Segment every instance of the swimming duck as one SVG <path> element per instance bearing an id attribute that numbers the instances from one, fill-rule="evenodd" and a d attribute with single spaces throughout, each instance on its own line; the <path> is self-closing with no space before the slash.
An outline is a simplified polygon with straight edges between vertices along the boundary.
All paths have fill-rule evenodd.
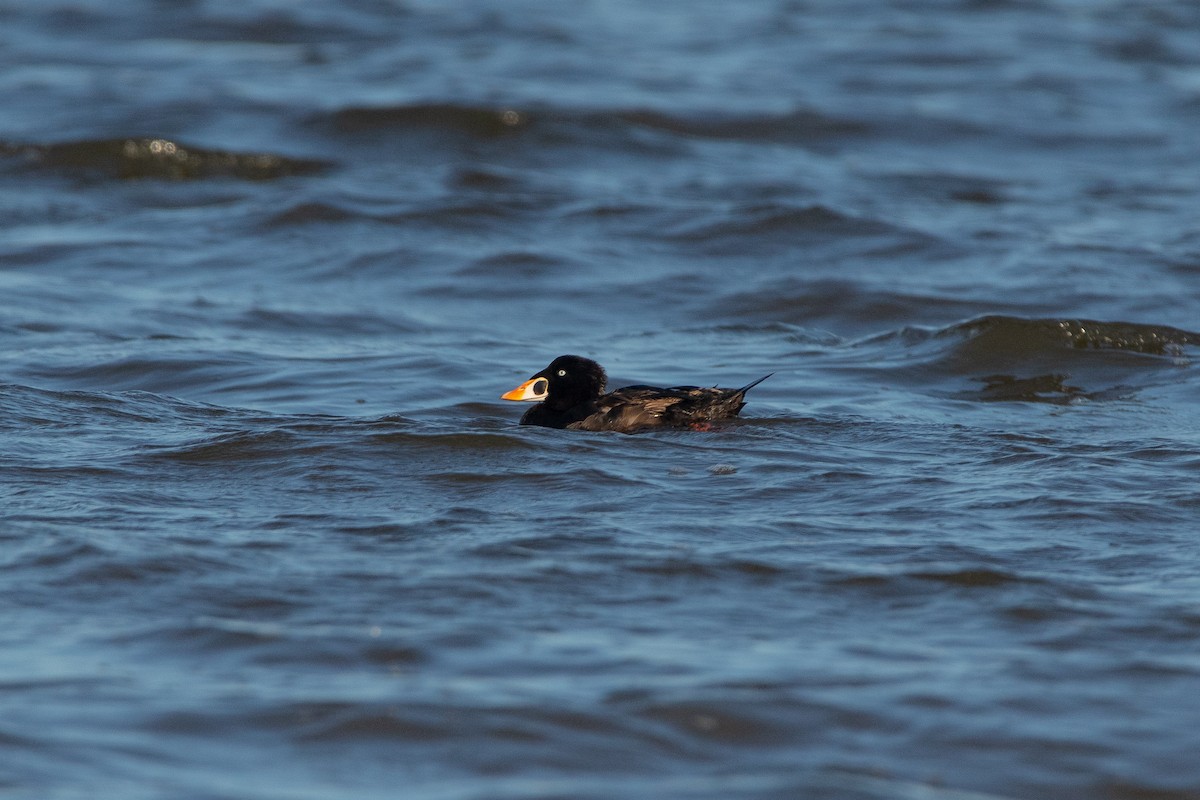
<path id="1" fill-rule="evenodd" d="M 745 404 L 744 393 L 771 375 L 764 376 L 739 389 L 707 388 L 688 386 L 666 388 L 638 385 L 621 388 L 605 394 L 607 379 L 604 369 L 595 361 L 576 355 L 563 355 L 555 359 L 545 368 L 517 387 L 501 396 L 504 400 L 538 402 L 521 417 L 520 424 L 594 431 L 614 431 L 628 433 L 649 428 L 689 428 L 707 430 L 711 421 L 735 417 Z"/>

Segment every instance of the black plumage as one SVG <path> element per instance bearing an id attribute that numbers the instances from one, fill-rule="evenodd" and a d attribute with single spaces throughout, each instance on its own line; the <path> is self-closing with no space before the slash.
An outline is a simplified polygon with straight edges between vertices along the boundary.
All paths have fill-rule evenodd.
<path id="1" fill-rule="evenodd" d="M 605 394 L 607 376 L 602 367 L 594 361 L 576 355 L 565 355 L 557 358 L 548 366 L 502 397 L 502 399 L 538 402 L 522 416 L 521 424 L 594 431 L 615 431 L 627 433 L 652 428 L 683 428 L 706 429 L 711 422 L 736 417 L 745 404 L 745 393 L 771 375 L 764 376 L 739 389 L 712 388 L 689 386 L 663 388 L 641 385 L 627 386 Z"/>

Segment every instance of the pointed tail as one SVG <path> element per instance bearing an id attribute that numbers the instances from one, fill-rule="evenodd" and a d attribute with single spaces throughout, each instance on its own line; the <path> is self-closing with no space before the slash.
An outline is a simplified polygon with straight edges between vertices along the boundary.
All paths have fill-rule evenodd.
<path id="1" fill-rule="evenodd" d="M 737 390 L 737 395 L 743 395 L 757 385 L 773 375 L 775 373 L 770 373 L 756 380 Z"/>

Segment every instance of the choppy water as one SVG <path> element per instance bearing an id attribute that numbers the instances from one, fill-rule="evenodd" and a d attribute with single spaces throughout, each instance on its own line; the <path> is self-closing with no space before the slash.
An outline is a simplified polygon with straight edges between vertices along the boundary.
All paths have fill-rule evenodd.
<path id="1" fill-rule="evenodd" d="M 1200 798 L 1200 333 L 1200 7 L 1190 2 L 1001 2 L 505 3 L 501 2 L 0 2 L 0 698 L 0 798 L 981 798 Z M 741 385 L 771 370 L 737 423 L 710 433 L 594 434 L 522 428 L 498 395 L 564 351 L 601 360 L 614 383 Z"/>

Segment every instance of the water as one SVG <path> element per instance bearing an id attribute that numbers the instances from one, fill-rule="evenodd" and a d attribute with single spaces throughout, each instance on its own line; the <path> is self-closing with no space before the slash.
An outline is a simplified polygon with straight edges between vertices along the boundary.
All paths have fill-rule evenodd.
<path id="1" fill-rule="evenodd" d="M 504 3 L 83 1 L 0 4 L 0 586 L 0 796 L 7 798 L 796 798 L 1200 798 L 1200 440 L 1196 302 L 1200 281 L 1200 8 L 1189 2 L 994 2 Z M 523 428 L 499 394 L 568 351 L 599 359 L 613 383 L 741 385 L 771 371 L 737 422 L 708 433 L 595 434 Z"/>

